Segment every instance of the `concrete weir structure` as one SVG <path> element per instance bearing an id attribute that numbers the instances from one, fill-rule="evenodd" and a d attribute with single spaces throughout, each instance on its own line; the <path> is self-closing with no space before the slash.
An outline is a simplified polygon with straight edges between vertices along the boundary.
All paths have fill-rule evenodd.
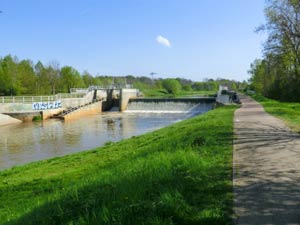
<path id="1" fill-rule="evenodd" d="M 127 88 L 105 88 L 93 86 L 87 89 L 74 90 L 69 94 L 60 94 L 53 96 L 31 96 L 4 97 L 0 97 L 0 113 L 4 114 L 22 121 L 27 122 L 32 121 L 36 117 L 43 120 L 51 118 L 56 118 L 64 120 L 69 120 L 88 115 L 97 114 L 103 111 L 110 111 L 112 107 L 117 107 L 122 112 L 128 109 L 128 105 L 131 106 L 131 112 L 133 104 L 141 111 L 145 108 L 152 104 L 156 111 L 164 109 L 167 111 L 182 111 L 190 109 L 196 110 L 212 108 L 216 101 L 215 97 L 180 98 L 169 98 L 165 99 L 149 98 L 139 98 L 139 89 Z"/>
<path id="2" fill-rule="evenodd" d="M 5 118 L 0 116 L 0 123 L 5 120 L 5 124 L 8 121 L 7 116 L 17 119 L 24 122 L 32 121 L 35 117 L 43 119 L 43 120 L 51 118 L 55 115 L 56 118 L 65 119 L 71 119 L 86 115 L 95 114 L 104 111 L 109 111 L 117 106 L 120 112 L 127 110 L 129 102 L 132 106 L 133 100 L 137 106 L 139 101 L 146 103 L 153 102 L 155 106 L 162 107 L 158 104 L 168 105 L 170 109 L 172 102 L 177 104 L 172 108 L 181 108 L 180 104 L 187 106 L 190 103 L 194 104 L 195 102 L 208 105 L 216 102 L 220 104 L 232 104 L 234 101 L 233 97 L 236 96 L 234 92 L 228 90 L 228 88 L 224 86 L 220 86 L 218 94 L 214 97 L 209 97 L 165 99 L 152 99 L 140 98 L 138 89 L 131 88 L 130 84 L 123 86 L 111 86 L 106 88 L 97 86 L 92 86 L 88 88 L 74 88 L 70 89 L 71 93 L 67 94 L 59 94 L 51 96 L 12 96 L 0 97 L 0 114 L 5 115 Z"/>
<path id="3" fill-rule="evenodd" d="M 215 106 L 216 101 L 214 97 L 198 97 L 196 98 L 142 98 L 130 99 L 127 107 L 126 112 L 131 113 L 180 113 L 197 114 L 206 112 L 213 109 Z"/>
<path id="4" fill-rule="evenodd" d="M 5 125 L 19 123 L 23 122 L 22 121 L 11 117 L 7 115 L 1 114 L 0 115 L 0 126 Z"/>
<path id="5" fill-rule="evenodd" d="M 60 119 L 66 120 L 70 120 L 78 118 L 84 116 L 90 115 L 94 115 L 102 112 L 102 101 L 97 101 L 99 102 L 92 103 L 78 108 L 78 109 L 66 114 L 67 115 L 62 116 L 62 118 Z"/>
<path id="6" fill-rule="evenodd" d="M 69 94 L 59 94 L 52 96 L 14 96 L 0 97 L 0 114 L 6 115 L 5 118 L 7 124 L 7 116 L 24 122 L 32 121 L 35 117 L 39 117 L 44 120 L 51 118 L 55 115 L 61 119 L 67 120 L 77 118 L 81 116 L 100 113 L 105 110 L 109 110 L 118 103 L 119 111 L 123 111 L 126 109 L 129 99 L 137 97 L 139 92 L 137 89 L 123 88 L 113 88 L 115 87 L 108 88 L 94 87 L 94 86 L 87 89 L 80 89 L 80 93 L 75 91 Z M 2 120 L 3 115 L 0 119 L 0 125 Z"/>
<path id="7" fill-rule="evenodd" d="M 130 99 L 133 99 L 138 97 L 138 90 L 136 89 L 121 89 L 120 91 L 120 95 L 119 110 L 121 111 L 125 111 L 127 108 L 128 103 Z"/>
<path id="8" fill-rule="evenodd" d="M 83 94 L 59 94 L 52 96 L 14 96 L 0 97 L 0 113 L 9 117 L 17 119 L 23 122 L 28 122 L 32 121 L 36 116 L 44 120 L 48 119 L 55 114 L 59 114 L 63 111 L 73 107 L 80 107 L 92 103 L 94 100 L 94 93 L 95 92 L 91 91 Z M 97 101 L 103 96 L 96 96 Z"/>

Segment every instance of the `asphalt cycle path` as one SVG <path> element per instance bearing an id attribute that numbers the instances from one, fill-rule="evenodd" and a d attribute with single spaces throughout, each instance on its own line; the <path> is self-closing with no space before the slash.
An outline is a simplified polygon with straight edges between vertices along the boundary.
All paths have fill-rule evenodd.
<path id="1" fill-rule="evenodd" d="M 300 135 L 293 132 L 280 120 L 265 112 L 262 106 L 247 96 L 240 96 L 242 105 L 235 113 L 234 120 L 234 131 L 235 135 L 234 142 L 233 165 L 234 169 L 233 175 L 234 197 L 234 223 L 240 225 L 300 225 Z"/>

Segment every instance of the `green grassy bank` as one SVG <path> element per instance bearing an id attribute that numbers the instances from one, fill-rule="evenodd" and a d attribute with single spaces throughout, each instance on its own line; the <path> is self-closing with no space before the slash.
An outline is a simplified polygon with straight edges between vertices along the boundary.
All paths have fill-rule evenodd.
<path id="1" fill-rule="evenodd" d="M 207 224 L 214 225 L 231 224 L 232 206 L 232 153 L 233 113 L 236 107 L 228 106 L 211 111 L 207 113 L 148 134 L 132 138 L 116 143 L 109 143 L 104 147 L 68 156 L 38 162 L 0 172 L 0 224 L 10 225 L 49 224 L 64 225 L 87 224 L 144 225 L 142 224 L 161 225 L 181 224 L 179 225 Z"/>
<path id="2" fill-rule="evenodd" d="M 300 103 L 295 103 L 281 102 L 274 100 L 266 98 L 260 95 L 251 95 L 251 97 L 260 103 L 264 107 L 265 111 L 283 120 L 286 124 L 288 126 L 296 132 L 300 133 Z"/>

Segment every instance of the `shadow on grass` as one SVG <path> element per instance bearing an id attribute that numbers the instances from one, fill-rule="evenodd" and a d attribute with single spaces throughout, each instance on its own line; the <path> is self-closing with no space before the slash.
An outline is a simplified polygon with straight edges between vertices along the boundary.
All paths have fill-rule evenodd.
<path id="1" fill-rule="evenodd" d="M 35 184 L 23 184 L 14 188 L 28 188 L 28 193 L 40 187 L 42 191 L 50 186 L 52 194 L 43 196 L 42 204 L 38 204 L 34 199 L 28 195 L 29 202 L 33 200 L 31 205 L 23 204 L 22 199 L 18 201 L 23 208 L 28 206 L 27 214 L 23 214 L 25 210 L 20 210 L 21 217 L 3 224 L 8 225 L 15 225 L 20 224 L 24 225 L 35 224 L 44 225 L 57 224 L 61 225 L 80 224 L 113 224 L 118 225 L 153 224 L 178 224 L 182 225 L 205 224 L 231 224 L 232 206 L 231 160 L 232 148 L 232 114 L 234 107 L 229 110 L 219 109 L 211 113 L 161 130 L 157 132 L 128 140 L 91 152 L 93 160 L 89 156 L 86 162 L 92 164 L 83 171 L 81 176 L 73 178 L 77 173 L 64 178 L 64 172 L 57 178 L 52 186 L 46 184 L 50 180 L 39 181 Z M 60 158 L 56 161 L 63 164 L 56 169 L 69 170 L 65 167 L 73 162 L 79 155 L 70 157 L 63 163 Z M 59 178 L 64 181 L 61 185 Z M 85 153 L 81 156 L 86 159 Z M 66 190 L 61 190 L 67 185 Z M 45 193 L 37 193 L 41 196 Z M 11 195 L 17 192 L 10 192 Z"/>
<path id="2" fill-rule="evenodd" d="M 232 189 L 231 184 L 227 183 L 223 172 L 229 169 L 221 167 L 208 168 L 200 173 L 204 176 L 198 176 L 200 171 L 189 171 L 188 165 L 177 165 L 181 162 L 175 160 L 169 169 L 162 169 L 154 171 L 151 169 L 147 172 L 139 172 L 135 171 L 129 176 L 121 176 L 117 175 L 116 179 L 106 183 L 102 181 L 70 191 L 67 195 L 63 196 L 56 200 L 38 207 L 29 213 L 14 221 L 6 224 L 12 225 L 47 224 L 120 224 L 124 225 L 145 224 L 179 224 L 183 225 L 204 224 L 230 224 L 229 211 L 227 216 L 221 213 L 231 210 L 228 207 L 231 201 L 231 193 Z"/>
<path id="3" fill-rule="evenodd" d="M 21 225 L 37 224 L 41 225 L 60 224 L 120 224 L 124 225 L 145 224 L 178 224 L 182 225 L 205 224 L 217 225 L 226 224 L 231 224 L 232 204 L 231 168 L 227 161 L 210 162 L 211 156 L 226 157 L 231 154 L 231 146 L 228 146 L 228 136 L 232 138 L 232 132 L 223 131 L 219 132 L 217 140 L 208 140 L 205 135 L 213 130 L 206 128 L 202 128 L 200 133 L 193 132 L 189 135 L 181 135 L 170 143 L 163 144 L 169 136 L 153 136 L 145 140 L 137 138 L 136 145 L 145 149 L 134 155 L 128 155 L 124 164 L 124 158 L 108 164 L 99 170 L 110 171 L 109 175 L 96 178 L 94 182 L 84 182 L 90 184 L 72 188 L 65 194 L 60 194 L 56 201 L 51 201 L 39 206 L 16 220 L 6 223 L 6 225 Z M 202 155 L 202 146 L 214 145 L 213 151 L 204 154 L 210 154 L 209 158 L 204 159 Z M 59 191 L 59 187 L 63 187 L 57 179 L 53 184 L 52 192 Z M 170 133 L 178 133 L 177 129 L 170 128 Z M 191 130 L 182 128 L 181 134 Z M 156 141 L 157 145 L 152 144 Z"/>

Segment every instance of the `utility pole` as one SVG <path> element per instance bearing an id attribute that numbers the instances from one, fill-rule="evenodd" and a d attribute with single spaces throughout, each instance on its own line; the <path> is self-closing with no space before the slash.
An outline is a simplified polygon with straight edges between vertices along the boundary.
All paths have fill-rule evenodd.
<path id="1" fill-rule="evenodd" d="M 152 81 L 152 85 L 154 85 L 154 75 L 158 74 L 154 72 L 152 72 L 150 73 Z"/>

